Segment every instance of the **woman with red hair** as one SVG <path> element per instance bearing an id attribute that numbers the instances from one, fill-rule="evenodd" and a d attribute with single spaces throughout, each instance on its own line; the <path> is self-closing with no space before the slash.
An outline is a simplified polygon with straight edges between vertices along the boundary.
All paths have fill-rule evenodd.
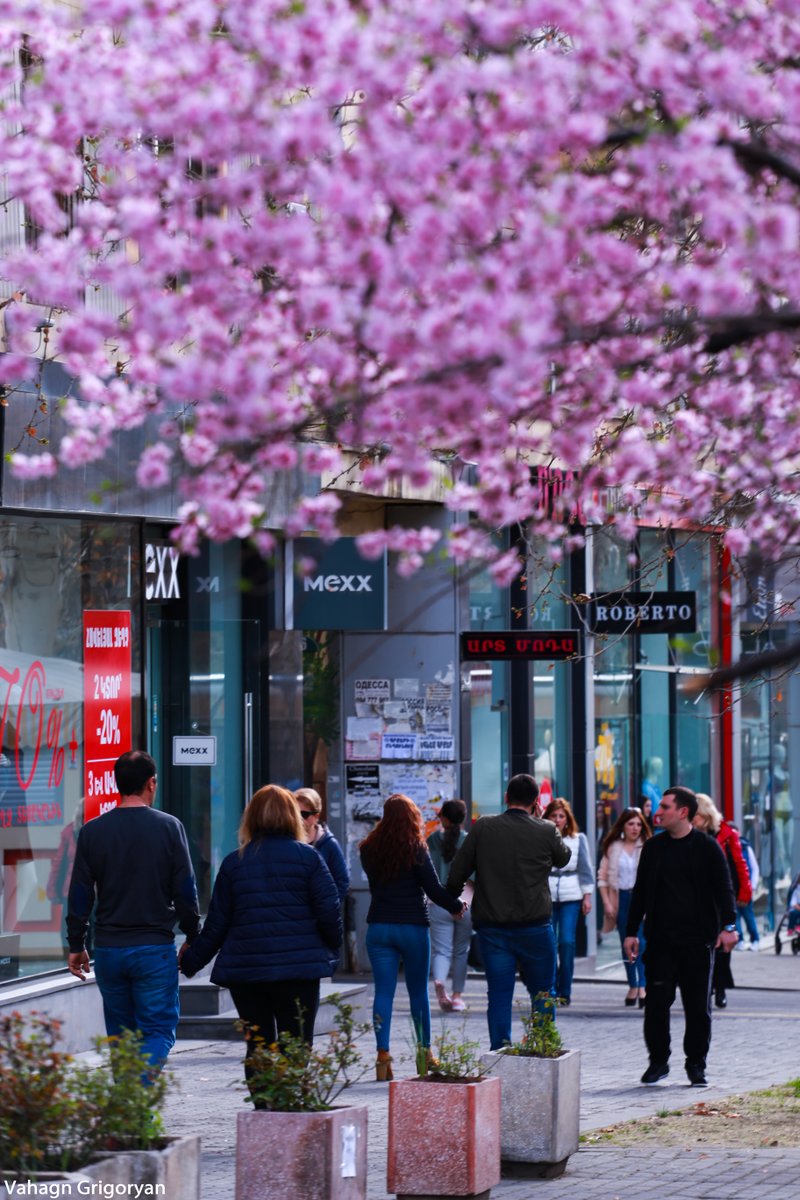
<path id="1" fill-rule="evenodd" d="M 371 896 L 366 943 L 374 978 L 373 1022 L 377 1046 L 376 1079 L 392 1079 L 391 1056 L 389 1051 L 393 1000 L 401 961 L 409 997 L 412 1021 L 418 1042 L 426 1048 L 430 1047 L 430 1008 L 428 990 L 430 959 L 429 917 L 426 896 L 453 915 L 462 915 L 464 905 L 441 886 L 428 850 L 421 811 L 406 795 L 396 794 L 385 801 L 382 818 L 360 845 L 361 864 L 368 879 Z"/>

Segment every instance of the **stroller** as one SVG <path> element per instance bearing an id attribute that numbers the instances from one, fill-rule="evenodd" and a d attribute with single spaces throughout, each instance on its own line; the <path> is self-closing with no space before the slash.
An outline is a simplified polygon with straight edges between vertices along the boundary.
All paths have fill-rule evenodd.
<path id="1" fill-rule="evenodd" d="M 793 955 L 800 955 L 800 873 L 793 880 L 788 893 L 786 909 L 779 922 L 775 932 L 775 954 L 780 954 L 782 950 L 781 931 L 786 923 L 786 934 L 791 940 L 791 947 Z"/>

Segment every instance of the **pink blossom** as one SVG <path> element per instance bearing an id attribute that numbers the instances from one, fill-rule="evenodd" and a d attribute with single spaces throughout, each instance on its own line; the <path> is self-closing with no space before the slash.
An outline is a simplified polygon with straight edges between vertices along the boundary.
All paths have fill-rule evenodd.
<path id="1" fill-rule="evenodd" d="M 145 490 L 154 490 L 165 487 L 170 482 L 171 474 L 170 468 L 173 455 L 172 450 L 162 443 L 157 443 L 144 451 L 138 464 L 136 478 L 138 486 Z"/>

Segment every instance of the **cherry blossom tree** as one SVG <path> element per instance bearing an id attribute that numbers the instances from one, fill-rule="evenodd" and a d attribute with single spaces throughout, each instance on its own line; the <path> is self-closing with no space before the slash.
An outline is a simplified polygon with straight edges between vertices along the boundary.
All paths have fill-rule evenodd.
<path id="1" fill-rule="evenodd" d="M 6 206 L 19 205 L 34 236 L 3 254 L 2 275 L 9 283 L 0 377 L 11 405 L 46 307 L 52 348 L 77 381 L 79 397 L 62 405 L 65 433 L 54 456 L 32 421 L 13 467 L 29 478 L 104 458 L 119 432 L 159 416 L 159 432 L 138 463 L 138 482 L 154 488 L 177 476 L 183 495 L 178 538 L 187 550 L 201 538 L 253 537 L 268 550 L 276 524 L 267 499 L 272 478 L 299 465 L 311 472 L 337 472 L 342 447 L 359 451 L 364 486 L 373 490 L 400 479 L 423 485 L 441 461 L 476 464 L 447 494 L 455 518 L 446 548 L 457 561 L 493 556 L 493 530 L 530 521 L 559 551 L 576 505 L 588 524 L 609 520 L 604 498 L 613 487 L 619 530 L 631 537 L 638 520 L 719 525 L 732 552 L 779 546 L 798 536 L 800 472 L 800 270 L 800 14 L 795 0 L 310 0 L 0 0 L 3 124 L 0 134 Z M 336 536 L 337 493 L 327 488 L 299 503 L 284 529 Z M 437 544 L 437 530 L 384 531 L 362 538 L 364 551 L 402 550 L 411 569 Z M 558 465 L 570 480 L 555 511 L 544 511 L 532 467 Z M 499 555 L 492 565 L 499 580 L 517 569 L 516 557 Z M 116 308 L 94 302 L 99 288 L 119 299 Z"/>

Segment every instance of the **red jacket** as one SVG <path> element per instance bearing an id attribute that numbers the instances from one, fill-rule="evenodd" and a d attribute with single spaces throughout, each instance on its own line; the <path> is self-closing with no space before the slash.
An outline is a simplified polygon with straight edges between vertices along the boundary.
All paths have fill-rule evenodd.
<path id="1" fill-rule="evenodd" d="M 738 905 L 746 905 L 752 900 L 752 890 L 750 878 L 738 833 L 723 820 L 716 837 L 718 842 L 725 853 L 730 871 Z"/>

